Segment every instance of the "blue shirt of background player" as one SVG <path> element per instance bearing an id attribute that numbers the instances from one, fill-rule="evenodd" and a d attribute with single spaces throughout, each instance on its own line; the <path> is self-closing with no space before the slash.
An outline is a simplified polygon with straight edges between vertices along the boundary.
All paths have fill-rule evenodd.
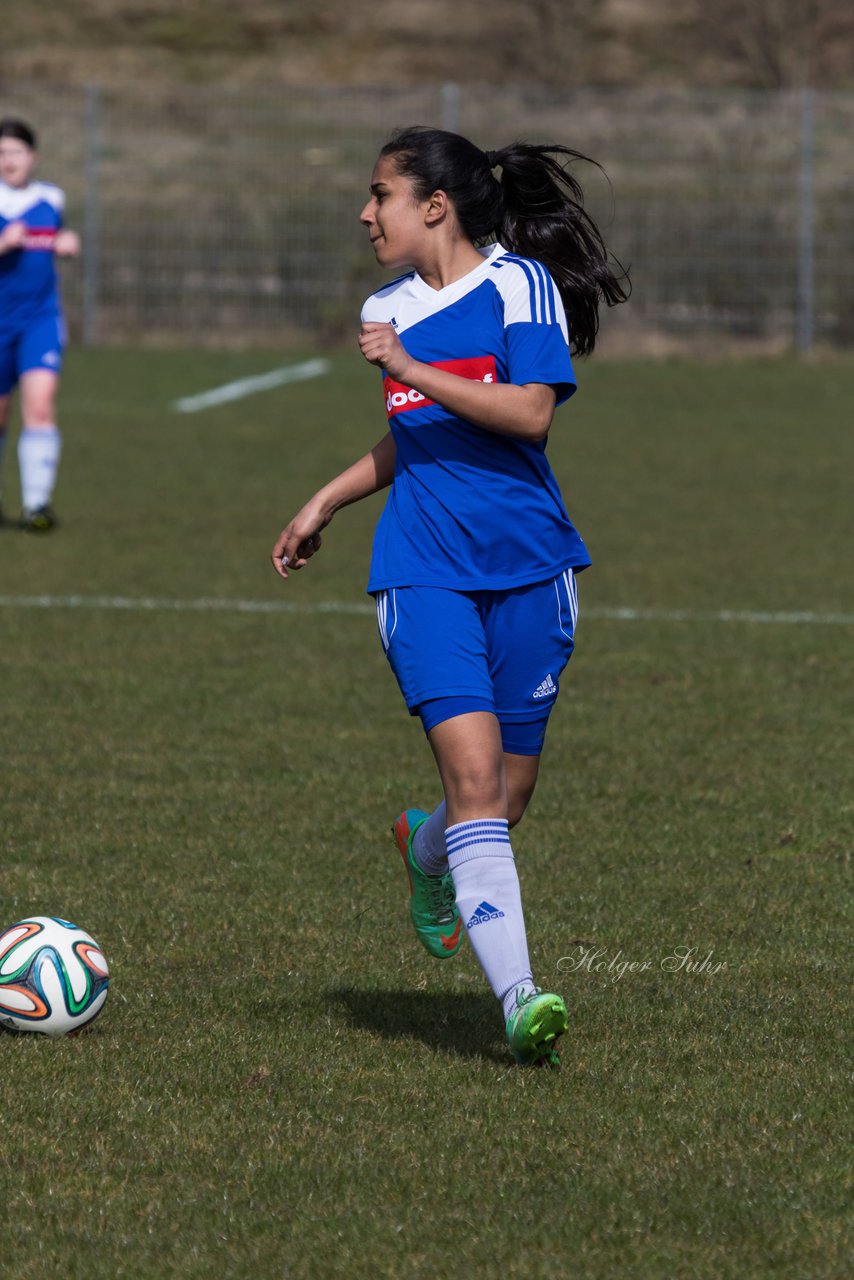
<path id="1" fill-rule="evenodd" d="M 482 429 L 383 375 L 383 392 L 396 450 L 395 477 L 375 534 L 368 592 L 403 586 L 437 586 L 461 591 L 500 590 L 550 579 L 569 567 L 579 570 L 590 565 L 590 556 L 568 515 L 546 454 L 546 441 L 529 441 Z M 541 263 L 508 254 L 499 244 L 483 249 L 484 263 L 446 288 L 436 291 L 412 271 L 369 297 L 362 311 L 362 321 L 392 323 L 410 355 L 421 362 L 445 365 L 462 376 L 521 385 L 534 382 L 553 385 L 560 405 L 576 391 L 565 312 L 552 278 Z"/>
<path id="2" fill-rule="evenodd" d="M 13 188 L 0 181 L 0 233 L 9 222 L 24 222 L 29 229 L 26 243 L 22 248 L 0 255 L 0 332 L 13 332 L 25 328 L 32 319 L 47 312 L 56 312 L 60 308 L 59 287 L 54 254 L 55 233 L 63 226 L 64 195 L 60 188 L 48 183 L 34 182 L 23 188 Z"/>

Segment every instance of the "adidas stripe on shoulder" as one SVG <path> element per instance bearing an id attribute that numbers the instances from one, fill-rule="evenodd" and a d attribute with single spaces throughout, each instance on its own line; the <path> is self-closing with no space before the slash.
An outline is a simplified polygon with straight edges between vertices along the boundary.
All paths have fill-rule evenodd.
<path id="1" fill-rule="evenodd" d="M 558 324 L 568 340 L 568 328 L 563 304 L 554 281 L 544 264 L 535 260 L 508 253 L 499 258 L 492 266 L 496 286 L 504 304 L 504 316 L 505 326 L 516 323 Z"/>

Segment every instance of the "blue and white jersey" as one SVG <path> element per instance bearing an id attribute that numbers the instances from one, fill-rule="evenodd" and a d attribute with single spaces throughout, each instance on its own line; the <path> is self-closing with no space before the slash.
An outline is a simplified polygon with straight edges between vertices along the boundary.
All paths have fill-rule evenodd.
<path id="1" fill-rule="evenodd" d="M 65 198 L 63 192 L 51 183 L 32 182 L 24 188 L 13 188 L 0 181 L 0 233 L 8 223 L 22 221 L 28 226 L 28 232 L 24 247 L 0 255 L 0 331 L 21 330 L 36 315 L 59 308 L 59 290 L 54 254 L 54 247 L 57 231 L 62 227 Z"/>
<path id="2" fill-rule="evenodd" d="M 412 388 L 399 384 L 383 373 L 383 396 L 397 452 L 394 480 L 375 534 L 368 592 L 403 586 L 438 586 L 462 591 L 501 590 L 549 579 L 568 568 L 582 569 L 591 564 L 589 554 L 568 516 L 546 454 L 546 441 L 532 442 L 488 431 L 455 415 Z M 412 271 L 371 295 L 362 310 L 362 321 L 392 323 L 411 357 L 461 376 L 486 382 L 552 385 L 561 404 L 575 391 L 566 317 L 555 283 L 541 263 L 509 254 L 499 244 L 483 249 L 484 263 L 438 292 Z"/>

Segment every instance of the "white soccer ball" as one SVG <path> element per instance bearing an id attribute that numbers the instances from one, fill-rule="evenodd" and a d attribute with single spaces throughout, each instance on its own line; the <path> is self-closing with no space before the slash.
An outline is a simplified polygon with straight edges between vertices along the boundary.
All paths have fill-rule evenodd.
<path id="1" fill-rule="evenodd" d="M 99 946 L 89 934 L 68 921 L 51 917 L 33 917 L 18 921 L 0 933 L 0 1026 L 14 1032 L 34 1032 L 56 1037 L 79 1031 L 93 1021 L 101 1011 L 107 996 L 109 979 L 108 965 Z"/>

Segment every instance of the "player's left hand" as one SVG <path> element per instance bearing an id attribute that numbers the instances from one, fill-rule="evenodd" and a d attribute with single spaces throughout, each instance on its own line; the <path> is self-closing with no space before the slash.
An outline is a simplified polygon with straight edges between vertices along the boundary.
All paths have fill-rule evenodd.
<path id="1" fill-rule="evenodd" d="M 392 325 L 387 323 L 370 322 L 362 325 L 358 341 L 362 353 L 365 359 L 383 369 L 397 381 L 406 382 L 408 371 L 414 362 L 405 349 Z"/>
<path id="2" fill-rule="evenodd" d="M 70 229 L 62 229 L 57 232 L 54 243 L 54 251 L 58 257 L 73 257 L 79 255 L 81 247 L 81 242 L 78 233 Z"/>
<path id="3" fill-rule="evenodd" d="M 303 507 L 281 532 L 273 548 L 271 556 L 273 567 L 280 577 L 287 580 L 290 570 L 298 570 L 304 567 L 310 558 L 320 550 L 322 543 L 321 531 L 330 523 L 333 514 L 324 504 L 318 493 Z"/>

